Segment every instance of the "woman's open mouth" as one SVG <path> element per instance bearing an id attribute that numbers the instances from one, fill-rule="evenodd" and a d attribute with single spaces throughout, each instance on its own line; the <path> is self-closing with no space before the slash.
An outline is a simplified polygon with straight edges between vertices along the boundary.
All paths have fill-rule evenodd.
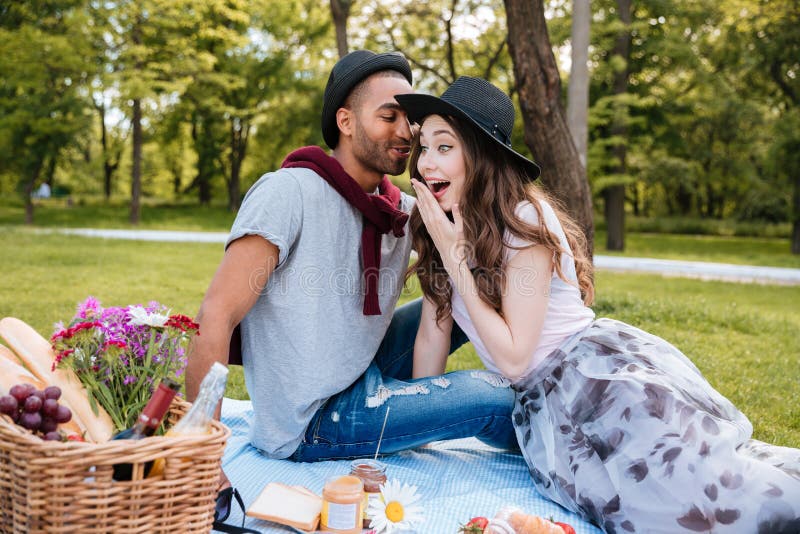
<path id="1" fill-rule="evenodd" d="M 426 182 L 434 196 L 438 200 L 445 192 L 450 186 L 450 182 L 446 180 L 438 179 L 426 179 Z"/>

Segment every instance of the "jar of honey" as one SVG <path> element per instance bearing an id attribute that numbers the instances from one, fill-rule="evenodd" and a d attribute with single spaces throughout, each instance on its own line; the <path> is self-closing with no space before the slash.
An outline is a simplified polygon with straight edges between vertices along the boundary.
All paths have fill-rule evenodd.
<path id="1" fill-rule="evenodd" d="M 386 464 L 375 460 L 361 459 L 352 461 L 350 475 L 357 477 L 362 481 L 364 487 L 363 508 L 363 528 L 369 528 L 370 519 L 366 516 L 369 503 L 372 499 L 380 498 L 380 485 L 385 484 L 387 480 L 386 473 Z"/>
<path id="2" fill-rule="evenodd" d="M 344 534 L 358 534 L 362 533 L 363 515 L 363 504 L 364 486 L 361 480 L 354 476 L 346 475 L 327 479 L 322 492 L 323 502 L 321 514 L 321 526 L 323 530 Z"/>

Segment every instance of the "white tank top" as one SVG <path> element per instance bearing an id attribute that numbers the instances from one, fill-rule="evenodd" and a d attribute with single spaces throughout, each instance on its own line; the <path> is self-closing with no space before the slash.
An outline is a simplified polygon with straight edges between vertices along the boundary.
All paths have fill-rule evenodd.
<path id="1" fill-rule="evenodd" d="M 540 202 L 547 229 L 558 236 L 561 246 L 566 252 L 562 253 L 561 266 L 563 274 L 572 283 L 567 283 L 558 276 L 554 268 L 551 274 L 550 295 L 539 343 L 535 350 L 529 367 L 523 376 L 528 374 L 564 341 L 590 324 L 595 316 L 594 311 L 583 303 L 578 286 L 574 260 L 563 229 L 552 207 L 545 200 Z M 470 318 L 465 304 L 461 296 L 454 290 L 451 302 L 453 318 L 472 342 L 478 355 L 487 369 L 496 373 L 500 372 L 478 334 Z M 526 201 L 519 204 L 516 210 L 517 216 L 532 225 L 539 225 L 537 211 L 530 202 Z M 518 247 L 526 244 L 526 241 L 506 231 L 505 242 L 509 245 Z M 510 260 L 519 250 L 506 247 L 506 262 Z"/>

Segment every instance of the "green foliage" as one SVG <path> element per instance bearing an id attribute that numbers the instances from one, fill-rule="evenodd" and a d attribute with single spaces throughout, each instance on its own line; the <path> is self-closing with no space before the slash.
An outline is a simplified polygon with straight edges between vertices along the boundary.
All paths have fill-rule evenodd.
<path id="1" fill-rule="evenodd" d="M 86 103 L 81 87 L 87 66 L 85 58 L 87 39 L 82 27 L 85 22 L 84 14 L 77 7 L 77 1 L 15 3 L 0 14 L 0 71 L 3 75 L 0 85 L 0 175 L 15 182 L 14 188 L 28 198 L 36 183 L 45 172 L 46 164 L 54 165 L 62 150 L 74 142 L 76 136 L 87 124 Z"/>
<path id="2" fill-rule="evenodd" d="M 322 143 L 319 127 L 321 96 L 329 70 L 337 57 L 329 4 L 311 1 L 235 0 L 37 0 L 9 3 L 0 8 L 0 69 L 0 195 L 16 194 L 34 179 L 52 181 L 79 194 L 101 194 L 105 167 L 112 163 L 111 195 L 128 194 L 131 183 L 131 101 L 142 101 L 144 137 L 142 186 L 144 198 L 225 202 L 232 208 L 258 176 L 277 167 L 288 152 L 297 146 Z M 622 25 L 615 0 L 592 1 L 589 177 L 599 205 L 600 192 L 609 185 L 626 184 L 628 210 L 637 216 L 703 219 L 735 219 L 755 225 L 761 222 L 783 224 L 798 216 L 791 194 L 798 184 L 800 65 L 800 8 L 790 0 L 753 0 L 711 1 L 643 0 L 632 5 L 630 58 L 626 61 L 614 51 Z M 515 92 L 502 3 L 492 0 L 413 2 L 409 0 L 351 2 L 348 35 L 351 48 L 404 51 L 413 64 L 417 91 L 438 93 L 459 74 L 486 77 L 510 93 Z M 571 1 L 555 0 L 547 3 L 548 27 L 557 58 L 565 58 L 569 50 Z M 626 91 L 616 95 L 615 75 L 625 69 L 630 73 Z M 513 144 L 526 153 L 520 120 L 516 123 Z M 619 147 L 626 150 L 626 167 L 619 167 Z M 106 143 L 102 144 L 101 112 L 104 116 Z"/>

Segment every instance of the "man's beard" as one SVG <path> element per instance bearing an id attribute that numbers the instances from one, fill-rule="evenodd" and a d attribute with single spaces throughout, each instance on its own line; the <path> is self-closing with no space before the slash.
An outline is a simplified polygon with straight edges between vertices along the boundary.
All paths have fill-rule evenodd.
<path id="1" fill-rule="evenodd" d="M 386 174 L 394 176 L 402 174 L 406 168 L 407 158 L 397 159 L 393 158 L 389 152 L 392 146 L 407 145 L 407 143 L 399 139 L 393 143 L 388 142 L 384 143 L 379 143 L 371 139 L 357 120 L 355 125 L 354 146 L 354 154 L 361 164 L 370 169 L 382 174 Z"/>

